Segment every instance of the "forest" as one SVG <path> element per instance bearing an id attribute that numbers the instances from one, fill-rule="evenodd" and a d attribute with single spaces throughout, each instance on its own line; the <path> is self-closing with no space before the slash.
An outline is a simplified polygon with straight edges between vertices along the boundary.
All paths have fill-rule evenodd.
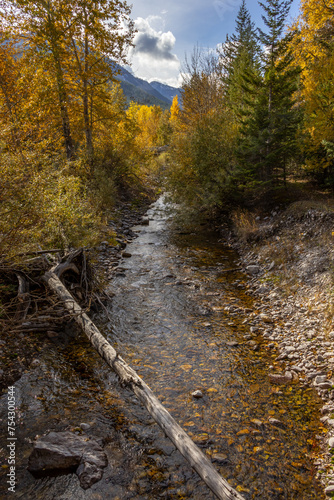
<path id="1" fill-rule="evenodd" d="M 106 227 L 107 214 L 121 193 L 135 197 L 145 190 L 162 182 L 161 165 L 165 163 L 163 178 L 176 200 L 194 208 L 218 211 L 230 201 L 241 204 L 253 196 L 271 192 L 294 181 L 307 178 L 328 188 L 333 187 L 333 10 L 332 1 L 302 0 L 299 18 L 290 26 L 286 26 L 290 2 L 273 0 L 260 3 L 266 30 L 256 29 L 243 0 L 236 19 L 235 32 L 227 37 L 216 54 L 196 47 L 185 63 L 182 106 L 175 100 L 169 112 L 154 106 L 127 105 L 115 75 L 113 61 L 124 63 L 134 35 L 134 26 L 126 3 L 106 0 L 98 4 L 82 1 L 75 2 L 13 1 L 4 0 L 1 4 L 0 86 L 1 154 L 1 206 L 0 253 L 2 261 L 18 254 L 43 248 L 93 245 Z M 169 145 L 168 157 L 155 161 L 154 148 Z"/>

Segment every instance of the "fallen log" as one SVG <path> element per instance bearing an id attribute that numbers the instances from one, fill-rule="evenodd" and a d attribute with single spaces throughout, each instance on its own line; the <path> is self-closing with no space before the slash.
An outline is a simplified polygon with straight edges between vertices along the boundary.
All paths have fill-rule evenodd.
<path id="1" fill-rule="evenodd" d="M 123 384 L 130 388 L 144 405 L 154 419 L 177 448 L 216 496 L 219 500 L 243 500 L 242 496 L 221 477 L 208 459 L 172 417 L 155 396 L 151 390 L 130 366 L 121 358 L 78 304 L 56 274 L 58 268 L 54 268 L 50 271 L 45 273 L 43 279 L 50 288 L 63 302 L 66 308 L 73 316 L 99 354 L 115 372 Z"/>

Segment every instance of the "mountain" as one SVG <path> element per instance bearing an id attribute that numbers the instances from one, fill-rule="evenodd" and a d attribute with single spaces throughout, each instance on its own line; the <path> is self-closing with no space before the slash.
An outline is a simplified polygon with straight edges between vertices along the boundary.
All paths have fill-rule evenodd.
<path id="1" fill-rule="evenodd" d="M 115 69 L 119 70 L 119 74 L 115 77 L 121 82 L 121 86 L 128 102 L 133 101 L 139 104 L 154 105 L 160 106 L 164 109 L 170 109 L 174 95 L 179 94 L 180 90 L 176 88 L 157 82 L 150 83 L 145 80 L 136 77 L 129 71 L 123 67 L 117 64 Z"/>
<path id="2" fill-rule="evenodd" d="M 172 102 L 175 96 L 177 94 L 179 103 L 181 102 L 181 90 L 178 88 L 173 87 L 162 83 L 157 81 L 151 81 L 150 84 L 152 87 L 171 102 Z"/>
<path id="3" fill-rule="evenodd" d="M 170 108 L 170 104 L 161 98 L 159 98 L 152 94 L 135 85 L 123 80 L 120 83 L 123 92 L 126 97 L 128 104 L 131 102 L 135 102 L 141 105 L 154 106 L 154 105 L 159 106 L 164 110 L 168 109 Z"/>

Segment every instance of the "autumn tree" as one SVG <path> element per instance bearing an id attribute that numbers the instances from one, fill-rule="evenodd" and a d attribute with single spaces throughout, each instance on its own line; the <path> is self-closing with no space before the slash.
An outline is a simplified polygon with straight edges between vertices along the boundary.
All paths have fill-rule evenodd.
<path id="1" fill-rule="evenodd" d="M 236 128 L 233 116 L 225 103 L 223 89 L 218 72 L 218 60 L 212 55 L 206 55 L 196 47 L 186 66 L 185 77 L 182 89 L 182 106 L 173 125 L 173 134 L 171 146 L 171 160 L 168 173 L 168 187 L 174 194 L 177 201 L 185 203 L 189 206 L 200 208 L 212 209 L 222 206 L 223 201 L 230 189 L 233 182 L 233 153 L 235 145 Z"/>
<path id="2" fill-rule="evenodd" d="M 5 29 L 33 58 L 40 58 L 42 65 L 56 85 L 66 156 L 70 159 L 74 158 L 75 148 L 71 123 L 71 108 L 76 108 L 79 99 L 81 103 L 82 129 L 85 135 L 87 155 L 91 158 L 93 153 L 93 125 L 100 117 L 95 114 L 94 102 L 98 100 L 107 100 L 106 88 L 114 73 L 113 66 L 114 60 L 125 61 L 125 51 L 131 42 L 133 34 L 133 24 L 129 18 L 130 9 L 125 2 L 120 1 L 104 0 L 98 3 L 81 0 L 66 3 L 64 0 L 48 1 L 3 0 L 1 14 Z M 44 64 L 49 60 L 49 66 Z"/>
<path id="3" fill-rule="evenodd" d="M 302 69 L 301 76 L 301 100 L 305 109 L 304 130 L 304 142 L 305 168 L 322 181 L 333 184 L 334 163 L 332 152 L 334 141 L 334 90 L 333 81 L 334 59 L 334 4 L 333 0 L 326 0 L 319 2 L 312 0 L 301 0 L 301 13 L 296 23 L 291 26 L 293 37 L 291 45 L 294 57 Z"/>

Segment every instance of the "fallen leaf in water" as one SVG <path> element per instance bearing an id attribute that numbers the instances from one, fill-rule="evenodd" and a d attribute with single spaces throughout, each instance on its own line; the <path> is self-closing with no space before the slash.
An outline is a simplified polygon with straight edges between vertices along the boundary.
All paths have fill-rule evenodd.
<path id="1" fill-rule="evenodd" d="M 217 393 L 218 391 L 218 390 L 214 388 L 210 388 L 205 392 L 210 393 Z"/>
<path id="2" fill-rule="evenodd" d="M 236 488 L 237 491 L 240 492 L 250 493 L 250 490 L 249 489 L 244 487 L 240 485 L 239 484 Z"/>
<path id="3" fill-rule="evenodd" d="M 241 453 L 243 451 L 243 447 L 241 445 L 237 445 L 236 447 L 237 451 Z"/>
<path id="4" fill-rule="evenodd" d="M 252 384 L 248 387 L 247 392 L 250 393 L 255 393 L 259 391 L 260 389 L 260 385 L 256 383 L 254 384 Z"/>
<path id="5" fill-rule="evenodd" d="M 263 447 L 259 446 L 257 446 L 253 448 L 253 452 L 256 453 L 257 453 L 263 450 Z"/>
<path id="6" fill-rule="evenodd" d="M 238 431 L 236 435 L 238 436 L 248 434 L 251 432 L 247 429 L 242 429 L 244 430 L 240 430 L 239 433 Z"/>
<path id="7" fill-rule="evenodd" d="M 180 366 L 184 371 L 187 371 L 191 369 L 192 367 L 193 366 L 189 364 L 185 364 Z"/>

